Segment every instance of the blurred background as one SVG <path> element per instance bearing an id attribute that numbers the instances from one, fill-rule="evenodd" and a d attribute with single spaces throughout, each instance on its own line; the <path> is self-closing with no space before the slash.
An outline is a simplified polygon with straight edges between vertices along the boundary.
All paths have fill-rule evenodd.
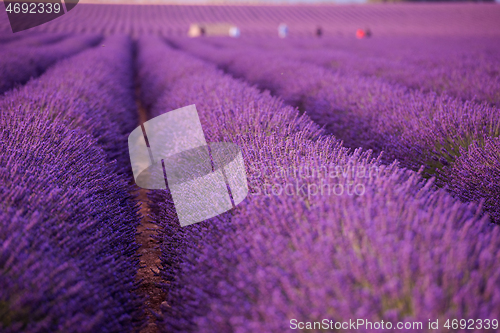
<path id="1" fill-rule="evenodd" d="M 333 4 L 366 3 L 370 3 L 413 2 L 496 2 L 494 1 L 500 2 L 500 0 L 84 0 L 80 3 L 124 3 L 149 4 L 153 3 L 174 4 Z"/>
<path id="2" fill-rule="evenodd" d="M 387 36 L 496 36 L 500 35 L 500 6 L 493 1 L 480 3 L 466 2 L 428 2 L 398 1 L 398 3 L 375 3 L 379 0 L 370 0 L 366 3 L 362 0 L 346 0 L 318 1 L 314 0 L 288 1 L 277 0 L 259 1 L 235 0 L 180 0 L 81 0 L 78 6 L 59 18 L 23 32 L 90 33 L 108 34 L 125 33 L 135 37 L 146 34 L 152 34 L 164 36 L 187 36 L 189 31 L 199 30 L 190 36 L 202 35 L 205 29 L 208 35 L 219 34 L 220 27 L 214 28 L 200 26 L 210 24 L 224 24 L 228 27 L 233 27 L 232 33 L 224 27 L 224 35 L 236 37 L 259 36 L 278 37 L 278 27 L 283 24 L 286 37 L 300 37 L 317 36 L 320 27 L 322 37 L 355 37 L 359 29 L 369 30 L 372 37 Z M 4 6 L 0 6 L 0 32 L 11 32 Z"/>

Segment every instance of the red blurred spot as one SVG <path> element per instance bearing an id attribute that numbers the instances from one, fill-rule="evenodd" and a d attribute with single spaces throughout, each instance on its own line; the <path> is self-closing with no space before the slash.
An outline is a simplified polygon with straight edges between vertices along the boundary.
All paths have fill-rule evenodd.
<path id="1" fill-rule="evenodd" d="M 356 37 L 359 39 L 366 37 L 365 31 L 362 29 L 358 29 L 356 32 Z"/>

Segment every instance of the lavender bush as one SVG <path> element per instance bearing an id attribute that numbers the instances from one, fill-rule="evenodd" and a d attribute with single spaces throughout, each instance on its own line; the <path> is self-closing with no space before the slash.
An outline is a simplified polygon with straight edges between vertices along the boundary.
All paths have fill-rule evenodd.
<path id="1" fill-rule="evenodd" d="M 126 150 L 126 135 L 137 123 L 132 86 L 132 46 L 128 37 L 110 37 L 105 40 L 106 48 L 92 49 L 56 65 L 37 80 L 31 81 L 24 87 L 7 93 L 0 103 L 0 195 L 2 199 L 0 233 L 0 286 L 0 331 L 5 332 L 125 332 L 136 330 L 142 326 L 142 301 L 134 292 L 137 286 L 134 278 L 138 263 L 136 254 L 135 233 L 139 220 L 137 203 L 132 196 Z"/>
<path id="2" fill-rule="evenodd" d="M 384 36 L 379 38 L 360 41 L 354 39 L 333 37 L 321 39 L 304 38 L 287 40 L 256 38 L 249 38 L 241 40 L 226 38 L 207 39 L 203 41 L 219 48 L 246 49 L 251 51 L 256 49 L 274 57 L 317 64 L 342 73 L 372 76 L 413 89 L 443 93 L 465 100 L 483 101 L 499 106 L 500 102 L 500 64 L 498 38 L 482 36 L 473 38 L 442 36 L 432 38 Z"/>
<path id="3" fill-rule="evenodd" d="M 493 318 L 499 310 L 498 273 L 490 270 L 498 261 L 498 228 L 491 230 L 466 207 L 442 192 L 434 193 L 427 188 L 421 189 L 415 180 L 400 184 L 384 180 L 382 187 L 354 200 L 346 195 L 335 200 L 317 200 L 309 208 L 306 203 L 284 197 L 259 198 L 242 207 L 230 221 L 225 219 L 197 229 L 195 235 L 184 236 L 184 241 L 196 245 L 188 248 L 185 261 L 181 266 L 181 274 L 170 288 L 169 308 L 164 306 L 166 331 L 198 331 L 281 332 L 289 328 L 292 317 L 301 321 L 320 321 L 324 318 L 342 322 L 354 318 L 363 318 L 372 322 L 398 322 L 419 321 L 425 323 L 433 317 L 444 323 L 446 319 L 472 317 Z M 420 189 L 413 193 L 410 188 Z"/>
<path id="4" fill-rule="evenodd" d="M 333 138 L 326 136 L 305 116 L 299 117 L 298 112 L 275 99 L 223 74 L 208 64 L 180 52 L 171 50 L 158 40 L 142 39 L 139 44 L 139 73 L 145 100 L 153 101 L 152 116 L 191 103 L 196 103 L 208 141 L 226 141 L 238 143 L 243 152 L 252 193 L 235 211 L 202 223 L 180 228 L 167 191 L 155 191 L 150 196 L 153 220 L 161 226 L 163 276 L 169 296 L 160 316 L 162 332 L 197 331 L 280 332 L 288 329 L 290 319 L 315 320 L 325 318 L 340 321 L 361 317 L 373 320 L 403 321 L 436 318 L 477 316 L 492 317 L 500 310 L 500 299 L 497 287 L 500 275 L 494 267 L 498 260 L 499 229 L 489 225 L 476 207 L 460 203 L 442 190 L 435 190 L 416 173 L 398 168 L 396 164 L 386 166 L 359 150 L 350 153 Z M 266 183 L 283 186 L 288 182 L 311 187 L 319 179 L 279 174 L 279 170 L 308 165 L 317 169 L 330 164 L 354 168 L 356 172 L 345 177 L 324 180 L 330 185 L 362 184 L 366 191 L 361 195 L 310 195 L 264 194 L 261 190 Z M 376 176 L 364 177 L 357 171 L 377 167 L 379 172 Z M 151 90 L 161 95 L 150 96 Z"/>
<path id="5" fill-rule="evenodd" d="M 492 219 L 500 222 L 500 138 L 496 138 L 485 138 L 483 142 L 473 142 L 467 149 L 461 148 L 460 156 L 450 168 L 444 172 L 444 183 L 448 184 L 452 191 L 458 195 L 463 201 L 477 201 L 484 200 L 484 205 L 486 209 L 492 215 Z"/>
<path id="6" fill-rule="evenodd" d="M 275 94 L 283 97 L 287 103 L 301 107 L 317 124 L 324 125 L 326 130 L 344 141 L 347 146 L 368 148 L 378 152 L 384 151 L 386 163 L 398 158 L 405 166 L 417 170 L 424 164 L 426 177 L 438 176 L 440 185 L 447 176 L 441 171 L 445 165 L 452 165 L 460 155 L 460 148 L 467 148 L 470 143 L 476 140 L 480 142 L 485 137 L 498 137 L 500 133 L 500 114 L 496 107 L 469 101 L 465 102 L 448 96 L 411 90 L 405 87 L 391 84 L 376 78 L 329 71 L 314 65 L 292 60 L 287 60 L 256 51 L 216 48 L 203 43 L 176 39 L 173 43 L 207 59 L 215 61 L 223 68 L 239 77 L 243 77 L 262 88 L 269 89 Z M 491 206 L 487 208 L 495 216 L 498 208 Z"/>

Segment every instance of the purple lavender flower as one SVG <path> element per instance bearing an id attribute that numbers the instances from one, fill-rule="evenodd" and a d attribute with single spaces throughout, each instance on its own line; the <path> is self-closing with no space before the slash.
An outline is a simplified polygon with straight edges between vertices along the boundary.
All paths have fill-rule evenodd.
<path id="1" fill-rule="evenodd" d="M 0 327 L 3 332 L 57 332 L 92 332 L 97 331 L 124 332 L 136 330 L 143 325 L 142 301 L 134 292 L 138 283 L 134 280 L 138 261 L 136 254 L 135 233 L 139 220 L 137 203 L 131 194 L 130 173 L 126 153 L 126 135 L 137 123 L 132 84 L 132 44 L 128 38 L 115 36 L 106 39 L 106 48 L 91 49 L 77 56 L 59 63 L 40 77 L 20 89 L 8 92 L 0 102 L 0 195 L 2 199 L 0 234 L 0 280 L 5 287 L 0 292 Z"/>
<path id="2" fill-rule="evenodd" d="M 458 197 L 464 201 L 484 201 L 484 208 L 491 216 L 493 221 L 500 221 L 500 138 L 494 138 L 486 137 L 485 139 L 471 144 L 467 149 L 461 148 L 460 155 L 452 166 L 444 169 L 443 176 L 443 183 L 448 185 L 450 190 L 458 195 Z"/>

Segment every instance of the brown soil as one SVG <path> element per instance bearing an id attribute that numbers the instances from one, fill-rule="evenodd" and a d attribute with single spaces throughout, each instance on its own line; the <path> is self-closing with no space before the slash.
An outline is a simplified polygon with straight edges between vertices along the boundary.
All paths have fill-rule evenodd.
<path id="1" fill-rule="evenodd" d="M 140 267 L 137 272 L 137 280 L 143 280 L 138 291 L 146 300 L 145 305 L 149 322 L 147 326 L 139 332 L 144 333 L 154 333 L 158 332 L 155 316 L 150 311 L 160 312 L 160 304 L 165 300 L 166 296 L 162 289 L 157 284 L 162 282 L 162 279 L 157 275 L 161 261 L 160 256 L 161 253 L 157 243 L 152 237 L 155 233 L 158 226 L 150 222 L 148 217 L 147 194 L 148 190 L 140 189 L 138 193 L 138 199 L 142 204 L 141 212 L 143 216 L 141 223 L 137 229 L 136 242 L 141 245 L 138 251 L 140 255 Z"/>
<path id="2" fill-rule="evenodd" d="M 160 304 L 165 300 L 166 295 L 158 284 L 162 282 L 161 278 L 157 275 L 161 263 L 160 256 L 161 252 L 156 240 L 152 236 L 156 234 L 157 225 L 153 224 L 148 217 L 149 210 L 147 194 L 148 190 L 139 188 L 137 200 L 142 203 L 140 211 L 143 217 L 140 224 L 137 229 L 136 242 L 141 246 L 138 250 L 140 256 L 140 268 L 138 269 L 136 279 L 142 281 L 140 288 L 136 291 L 145 298 L 145 305 L 148 322 L 147 326 L 140 331 L 140 333 L 157 333 L 158 329 L 156 323 L 156 319 L 152 312 L 160 313 Z M 139 116 L 139 122 L 141 125 L 148 120 L 147 112 L 138 98 L 136 98 Z M 136 90 L 136 96 L 139 97 L 139 87 Z"/>

